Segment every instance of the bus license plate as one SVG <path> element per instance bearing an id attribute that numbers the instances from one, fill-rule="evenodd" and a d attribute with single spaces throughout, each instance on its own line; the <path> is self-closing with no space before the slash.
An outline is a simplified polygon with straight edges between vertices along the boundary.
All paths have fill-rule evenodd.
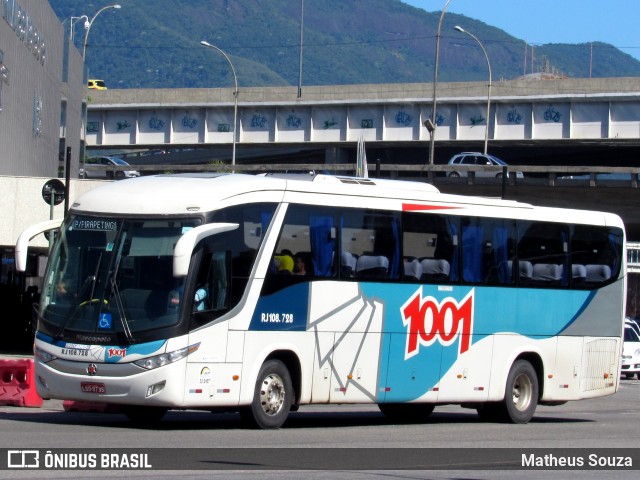
<path id="1" fill-rule="evenodd" d="M 81 384 L 81 388 L 82 392 L 89 393 L 104 394 L 106 391 L 105 385 L 102 383 L 82 382 Z"/>

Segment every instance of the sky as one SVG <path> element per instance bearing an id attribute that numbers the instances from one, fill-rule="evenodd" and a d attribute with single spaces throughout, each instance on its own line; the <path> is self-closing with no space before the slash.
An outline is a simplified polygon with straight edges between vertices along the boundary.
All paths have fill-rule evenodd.
<path id="1" fill-rule="evenodd" d="M 501 29 L 516 38 L 523 40 L 532 45 L 538 45 L 550 43 L 565 43 L 574 44 L 594 42 L 605 42 L 640 60 L 640 0 L 451 0 L 446 11 L 464 15 Z M 403 2 L 430 12 L 440 12 L 446 4 L 446 0 L 402 0 Z"/>

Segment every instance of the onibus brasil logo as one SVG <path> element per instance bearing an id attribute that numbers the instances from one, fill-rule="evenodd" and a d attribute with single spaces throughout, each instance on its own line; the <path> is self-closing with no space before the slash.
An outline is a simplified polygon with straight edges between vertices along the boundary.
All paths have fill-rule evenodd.
<path id="1" fill-rule="evenodd" d="M 474 292 L 473 288 L 460 302 L 451 297 L 447 297 L 440 302 L 432 296 L 422 297 L 422 286 L 415 293 L 400 309 L 404 325 L 407 329 L 407 337 L 405 355 L 405 361 L 417 354 L 420 346 L 428 347 L 437 341 L 444 346 L 449 346 L 459 339 L 459 356 L 470 348 L 473 326 L 473 304 Z"/>

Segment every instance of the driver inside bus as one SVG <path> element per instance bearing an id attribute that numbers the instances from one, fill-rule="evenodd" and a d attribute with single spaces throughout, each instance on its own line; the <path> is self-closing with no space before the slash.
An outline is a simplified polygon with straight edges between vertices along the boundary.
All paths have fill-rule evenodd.
<path id="1" fill-rule="evenodd" d="M 202 287 L 197 288 L 194 296 L 194 308 L 193 306 L 194 311 L 203 311 L 206 309 L 207 299 L 209 296 L 207 290 L 204 286 L 200 286 Z"/>
<path id="2" fill-rule="evenodd" d="M 194 296 L 193 311 L 204 311 L 207 307 L 207 300 L 209 296 L 206 286 L 201 286 L 196 289 Z M 183 291 L 183 287 L 178 287 L 180 288 L 172 290 L 169 294 L 169 307 L 172 309 L 177 309 L 180 303 L 182 297 Z"/>

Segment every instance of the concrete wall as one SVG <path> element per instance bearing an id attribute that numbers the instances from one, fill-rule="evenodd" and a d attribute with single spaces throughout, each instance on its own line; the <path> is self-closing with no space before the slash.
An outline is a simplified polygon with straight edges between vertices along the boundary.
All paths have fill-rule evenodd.
<path id="1" fill-rule="evenodd" d="M 433 84 L 394 84 L 323 87 L 308 87 L 301 98 L 294 96 L 295 90 L 287 87 L 267 88 L 244 88 L 239 90 L 237 116 L 232 89 L 147 89 L 98 91 L 92 96 L 88 114 L 87 145 L 94 147 L 216 145 L 233 143 L 236 123 L 235 141 L 243 145 L 353 143 L 362 138 L 368 142 L 406 142 L 431 140 L 424 122 L 432 116 Z M 640 90 L 637 79 L 576 79 L 496 82 L 492 91 L 491 110 L 487 112 L 487 90 L 484 82 L 439 84 L 437 90 L 437 107 L 435 141 L 483 141 L 488 124 L 490 140 L 500 141 L 612 139 L 616 141 L 637 140 L 640 136 Z"/>
<path id="2" fill-rule="evenodd" d="M 53 208 L 53 215 L 51 215 L 51 206 L 44 201 L 42 194 L 43 185 L 51 178 L 45 177 L 13 177 L 5 176 L 0 178 L 0 194 L 2 198 L 2 208 L 0 208 L 0 246 L 14 246 L 17 239 L 24 229 L 34 224 L 54 218 L 62 218 L 64 214 L 64 202 Z M 108 182 L 105 181 L 72 179 L 70 186 L 70 200 L 69 205 L 82 194 L 89 190 Z M 31 245 L 35 246 L 46 247 L 48 244 L 45 237 L 41 235 L 34 239 Z"/>

